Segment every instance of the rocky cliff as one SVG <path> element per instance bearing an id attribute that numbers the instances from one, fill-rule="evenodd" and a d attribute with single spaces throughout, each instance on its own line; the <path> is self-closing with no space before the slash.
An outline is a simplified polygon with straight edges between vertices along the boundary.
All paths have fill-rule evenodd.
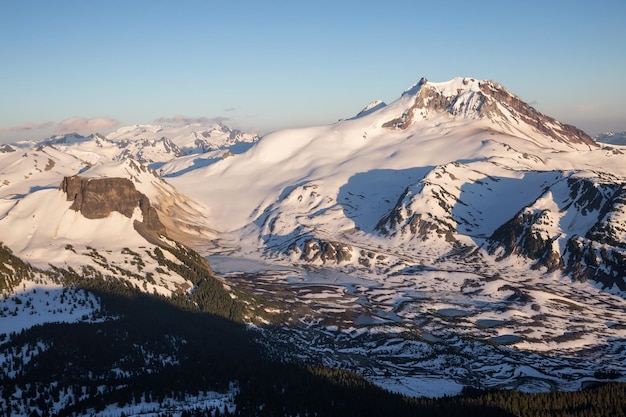
<path id="1" fill-rule="evenodd" d="M 139 192 L 131 181 L 125 178 L 86 178 L 78 176 L 72 176 L 63 178 L 60 189 L 67 194 L 67 201 L 73 201 L 71 209 L 81 212 L 88 219 L 98 219 L 108 217 L 113 210 L 131 218 L 136 208 L 140 209 L 142 216 L 142 221 L 135 221 L 134 226 L 137 231 L 148 240 L 156 243 L 159 234 L 165 234 L 165 227 L 161 222 L 157 212 L 145 195 Z"/>
<path id="2" fill-rule="evenodd" d="M 573 175 L 548 187 L 538 200 L 521 210 L 511 219 L 498 228 L 489 239 L 489 252 L 498 255 L 500 259 L 513 255 L 519 255 L 534 261 L 532 268 L 546 267 L 548 271 L 563 270 L 577 280 L 584 281 L 589 279 L 601 283 L 606 289 L 615 286 L 623 291 L 626 290 L 626 242 L 626 185 L 611 177 L 588 173 Z M 545 203 L 548 198 L 557 195 L 563 196 L 552 209 L 547 208 Z M 568 193 L 559 192 L 559 186 Z"/>

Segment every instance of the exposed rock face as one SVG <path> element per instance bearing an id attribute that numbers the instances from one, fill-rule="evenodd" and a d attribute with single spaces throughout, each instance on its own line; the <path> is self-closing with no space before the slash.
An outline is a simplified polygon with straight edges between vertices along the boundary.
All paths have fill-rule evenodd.
<path id="1" fill-rule="evenodd" d="M 500 255 L 501 259 L 511 255 L 519 255 L 536 260 L 533 268 L 545 267 L 550 271 L 558 269 L 563 266 L 563 261 L 553 246 L 554 240 L 549 236 L 547 236 L 535 227 L 536 224 L 541 224 L 546 221 L 547 211 L 533 212 L 523 212 L 498 228 L 491 237 L 490 253 L 494 253 L 497 249 L 501 247 L 504 253 Z"/>
<path id="2" fill-rule="evenodd" d="M 0 153 L 4 153 L 15 152 L 15 149 L 9 145 L 7 144 L 0 147 Z"/>
<path id="3" fill-rule="evenodd" d="M 576 236 L 568 241 L 564 257 L 567 261 L 566 272 L 571 273 L 574 279 L 583 281 L 587 279 L 602 283 L 607 288 L 615 286 L 626 292 L 626 185 L 622 184 L 601 209 L 600 220 L 583 236 Z"/>
<path id="4" fill-rule="evenodd" d="M 606 288 L 611 288 L 615 286 L 621 290 L 626 292 L 626 254 L 623 248 L 618 248 L 611 246 L 606 246 L 585 238 L 581 237 L 568 241 L 567 250 L 566 248 L 568 265 L 565 271 L 571 274 L 574 279 L 581 281 L 591 280 L 600 283 Z"/>
<path id="5" fill-rule="evenodd" d="M 74 176 L 65 177 L 61 184 L 60 189 L 67 194 L 67 201 L 73 201 L 71 209 L 81 212 L 88 219 L 99 219 L 107 217 L 111 212 L 116 211 L 131 219 L 136 208 L 140 208 L 143 219 L 142 223 L 135 220 L 135 229 L 143 236 L 152 241 L 157 238 L 159 234 L 165 234 L 165 228 L 159 219 L 157 212 L 151 204 L 148 198 L 137 190 L 132 182 L 125 178 L 101 178 L 93 179 Z"/>
<path id="6" fill-rule="evenodd" d="M 561 202 L 562 206 L 558 215 L 546 209 L 539 210 L 531 205 L 520 211 L 517 215 L 497 229 L 489 239 L 489 253 L 498 255 L 500 259 L 513 255 L 521 256 L 534 260 L 533 268 L 545 267 L 549 271 L 561 270 L 580 281 L 591 280 L 601 283 L 607 288 L 615 286 L 626 291 L 626 185 L 617 183 L 609 178 L 604 181 L 600 178 L 568 178 L 566 182 L 569 195 L 567 199 Z M 584 224 L 589 224 L 586 228 L 577 227 L 571 231 L 567 230 L 568 225 L 578 219 Z M 554 219 L 560 219 L 558 231 L 550 234 L 549 230 L 554 230 Z"/>
<path id="7" fill-rule="evenodd" d="M 438 185 L 431 183 L 428 179 L 423 179 L 417 184 L 406 189 L 399 198 L 392 210 L 380 219 L 375 227 L 376 231 L 385 236 L 403 236 L 408 240 L 414 239 L 422 241 L 442 238 L 451 243 L 457 242 L 454 236 L 456 228 L 451 213 L 455 197 Z M 427 199 L 430 209 L 426 211 L 420 211 L 423 207 L 419 202 Z M 445 214 L 441 216 L 442 209 Z"/>
<path id="8" fill-rule="evenodd" d="M 428 213 L 418 213 L 414 212 L 404 207 L 400 201 L 392 211 L 379 220 L 375 228 L 381 235 L 394 235 L 398 233 L 405 234 L 420 240 L 425 241 L 434 235 L 444 237 L 447 242 L 454 242 L 454 227 L 446 223 L 434 218 Z"/>

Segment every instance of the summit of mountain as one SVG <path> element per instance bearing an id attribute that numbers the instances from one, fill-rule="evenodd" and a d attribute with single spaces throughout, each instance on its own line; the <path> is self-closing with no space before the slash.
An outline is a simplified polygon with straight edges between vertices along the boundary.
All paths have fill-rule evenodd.
<path id="1" fill-rule="evenodd" d="M 407 97 L 411 105 L 398 117 L 386 122 L 383 127 L 406 130 L 412 123 L 418 123 L 419 119 L 431 119 L 443 113 L 457 118 L 480 119 L 490 121 L 494 130 L 529 137 L 542 136 L 548 139 L 574 145 L 597 146 L 591 137 L 573 126 L 561 123 L 554 119 L 539 112 L 498 83 L 488 80 L 479 80 L 472 78 L 456 78 L 447 82 L 435 83 L 428 81 L 425 77 L 403 93 L 403 97 Z"/>

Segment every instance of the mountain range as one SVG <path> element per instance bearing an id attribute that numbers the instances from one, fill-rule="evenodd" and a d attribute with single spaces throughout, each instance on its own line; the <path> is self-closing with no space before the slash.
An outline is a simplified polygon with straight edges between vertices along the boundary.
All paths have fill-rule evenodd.
<path id="1" fill-rule="evenodd" d="M 0 150 L 0 235 L 3 246 L 2 289 L 5 315 L 0 323 L 5 349 L 20 331 L 51 322 L 94 323 L 115 321 L 88 288 L 81 292 L 71 283 L 114 282 L 144 294 L 155 294 L 248 324 L 268 357 L 352 370 L 381 387 L 412 396 L 436 396 L 459 393 L 463 387 L 514 388 L 523 391 L 575 390 L 606 379 L 626 381 L 626 163 L 625 148 L 607 135 L 593 139 L 581 130 L 544 115 L 496 82 L 461 77 L 438 83 L 422 78 L 389 104 L 376 99 L 355 115 L 329 125 L 277 131 L 260 138 L 219 124 L 176 126 L 129 126 L 107 135 L 68 135 L 4 145 Z M 66 309 L 56 293 L 72 291 L 80 308 Z M 209 302 L 208 294 L 230 294 L 222 304 Z M 16 368 L 16 359 L 4 351 L 3 364 Z"/>
<path id="2" fill-rule="evenodd" d="M 594 139 L 598 142 L 609 144 L 623 145 L 626 144 L 626 132 L 615 132 L 609 131 L 595 136 Z"/>

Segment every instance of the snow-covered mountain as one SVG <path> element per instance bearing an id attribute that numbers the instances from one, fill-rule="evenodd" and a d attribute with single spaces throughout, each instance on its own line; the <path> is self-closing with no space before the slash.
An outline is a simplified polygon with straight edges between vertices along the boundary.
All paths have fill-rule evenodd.
<path id="1" fill-rule="evenodd" d="M 171 246 L 171 238 L 188 241 L 215 237 L 202 220 L 202 208 L 179 193 L 171 186 L 158 177 L 155 172 L 132 160 L 97 165 L 89 169 L 80 171 L 80 175 L 65 176 L 54 186 L 32 187 L 29 194 L 4 198 L 0 218 L 0 233 L 3 237 L 3 244 L 11 248 L 14 254 L 34 266 L 44 269 L 50 267 L 70 267 L 80 270 L 85 265 L 105 273 L 111 272 L 107 262 L 94 264 L 94 254 L 103 251 L 118 253 L 111 262 L 123 264 L 139 252 L 138 248 L 149 248 L 153 250 L 160 246 Z M 151 273 L 150 284 L 142 283 L 146 290 L 171 294 L 181 285 L 186 285 L 181 277 L 172 278 L 171 273 L 162 270 L 157 261 L 149 268 L 144 266 L 142 273 Z M 105 255 L 98 255 L 102 261 Z"/>
<path id="2" fill-rule="evenodd" d="M 178 160 L 163 166 L 171 183 L 209 208 L 209 216 L 222 231 L 245 230 L 244 235 L 252 238 L 249 249 L 292 256 L 302 253 L 308 241 L 328 240 L 356 247 L 368 247 L 383 239 L 385 248 L 412 252 L 424 241 L 431 248 L 440 247 L 442 256 L 455 245 L 489 247 L 491 253 L 496 253 L 499 240 L 504 239 L 506 225 L 525 212 L 552 211 L 552 228 L 543 232 L 543 252 L 522 250 L 507 240 L 503 255 L 519 254 L 528 257 L 530 264 L 537 265 L 552 257 L 550 269 L 578 269 L 578 255 L 573 254 L 574 240 L 582 238 L 609 212 L 625 172 L 620 154 L 604 149 L 583 132 L 539 113 L 497 83 L 460 78 L 444 83 L 431 83 L 424 79 L 404 92 L 399 99 L 389 105 L 374 102 L 356 117 L 328 126 L 278 132 L 265 137 L 245 154 L 178 175 Z M 609 274 L 617 278 L 611 282 L 588 269 L 580 276 L 624 287 L 620 274 L 624 266 L 619 262 Z M 588 194 L 606 182 L 608 189 L 595 197 Z M 518 238 L 528 233 L 518 228 L 511 232 Z M 208 202 L 216 198 L 229 203 L 223 206 Z M 208 176 L 215 180 L 200 186 Z M 554 247 L 547 252 L 547 241 Z M 538 202 L 548 206 L 538 208 Z"/>
<path id="3" fill-rule="evenodd" d="M 222 126 L 131 126 L 107 135 L 53 137 L 42 142 L 11 144 L 0 150 L 0 240 L 19 258 L 43 270 L 50 267 L 103 274 L 141 264 L 127 280 L 140 291 L 171 296 L 194 293 L 193 286 L 155 254 L 162 245 L 179 254 L 178 241 L 206 257 L 226 288 L 260 296 L 256 310 L 266 312 L 262 319 L 279 325 L 258 337 L 271 354 L 355 369 L 377 383 L 411 395 L 455 393 L 464 385 L 516 388 L 526 390 L 577 389 L 607 372 L 625 379 L 626 308 L 626 157 L 619 146 L 608 147 L 581 131 L 540 113 L 498 83 L 463 77 L 439 83 L 422 79 L 389 104 L 375 100 L 355 115 L 329 125 L 273 132 L 260 139 Z M 438 380 L 436 393 L 428 390 Z"/>
<path id="4" fill-rule="evenodd" d="M 618 145 L 626 145 L 626 132 L 614 132 L 610 131 L 598 135 L 593 138 L 598 142 L 609 144 Z"/>
<path id="5" fill-rule="evenodd" d="M 137 148 L 137 152 L 142 149 L 145 153 L 147 147 L 155 147 L 154 143 L 163 141 L 165 149 L 165 143 L 171 144 L 173 154 L 176 147 L 181 154 L 204 153 L 210 151 L 225 151 L 234 146 L 242 146 L 244 150 L 247 145 L 259 140 L 257 136 L 236 129 L 232 129 L 222 123 L 215 123 L 207 125 L 196 123 L 176 126 L 160 125 L 138 125 L 121 128 L 107 136 L 110 141 Z M 122 154 L 121 157 L 134 156 L 134 152 Z"/>
<path id="6" fill-rule="evenodd" d="M 123 127 L 105 136 L 100 134 L 93 134 L 85 137 L 74 133 L 54 136 L 43 141 L 24 143 L 19 145 L 33 147 L 48 145 L 72 155 L 82 160 L 95 163 L 104 157 L 113 160 L 119 161 L 131 158 L 145 164 L 150 164 L 169 161 L 176 158 L 191 154 L 204 154 L 212 152 L 219 157 L 226 153 L 238 153 L 242 152 L 258 139 L 258 136 L 227 127 L 222 123 L 212 123 L 208 124 L 194 123 L 186 125 L 136 125 Z"/>

